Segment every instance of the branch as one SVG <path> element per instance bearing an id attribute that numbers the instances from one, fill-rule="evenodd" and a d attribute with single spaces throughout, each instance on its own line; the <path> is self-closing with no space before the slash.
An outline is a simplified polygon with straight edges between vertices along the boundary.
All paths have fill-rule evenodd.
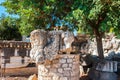
<path id="1" fill-rule="evenodd" d="M 92 20 L 86 18 L 87 23 L 91 26 L 91 28 L 95 29 L 95 22 L 96 21 Z"/>
<path id="2" fill-rule="evenodd" d="M 100 14 L 97 21 L 96 22 L 96 26 L 97 24 L 99 28 L 99 24 L 103 21 L 104 21 L 105 17 L 106 19 L 106 13 L 108 12 L 103 12 L 105 13 Z"/>
<path id="3" fill-rule="evenodd" d="M 99 25 L 103 20 L 104 22 L 104 18 L 105 19 L 107 15 L 106 15 L 108 12 L 107 5 L 103 6 L 106 8 L 102 10 L 104 12 L 101 12 L 98 16 L 98 20 L 97 18 L 96 24 L 99 28 L 100 26 Z"/>

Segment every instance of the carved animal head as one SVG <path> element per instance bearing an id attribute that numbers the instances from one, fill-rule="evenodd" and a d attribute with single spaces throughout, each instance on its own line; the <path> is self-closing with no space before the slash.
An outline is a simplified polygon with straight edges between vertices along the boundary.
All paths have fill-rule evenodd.
<path id="1" fill-rule="evenodd" d="M 46 45 L 47 41 L 47 32 L 46 31 L 37 29 L 37 30 L 32 31 L 30 35 L 30 40 L 32 47 L 38 46 L 42 46 L 42 48 Z"/>
<path id="2" fill-rule="evenodd" d="M 74 40 L 74 36 L 72 32 L 67 31 L 63 33 L 62 33 L 61 37 L 62 37 L 66 48 L 70 48 L 72 43 Z"/>

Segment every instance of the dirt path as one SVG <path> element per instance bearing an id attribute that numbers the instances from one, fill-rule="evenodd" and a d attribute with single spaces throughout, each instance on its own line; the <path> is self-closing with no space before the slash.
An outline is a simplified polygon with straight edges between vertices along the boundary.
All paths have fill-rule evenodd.
<path id="1" fill-rule="evenodd" d="M 38 73 L 37 72 L 37 67 L 25 67 L 27 68 L 23 68 L 9 69 L 5 69 L 5 75 L 6 76 L 20 76 L 18 75 L 22 76 L 26 76 L 29 75 L 27 76 L 34 74 Z M 0 73 L 4 74 L 3 72 L 4 72 L 3 70 L 1 71 L 0 69 Z"/>
<path id="2" fill-rule="evenodd" d="M 0 80 L 28 80 L 28 78 L 24 77 L 9 77 L 1 78 L 0 76 Z"/>
<path id="3" fill-rule="evenodd" d="M 28 80 L 28 78 L 30 75 L 37 74 L 37 67 L 25 67 L 27 68 L 22 68 L 10 69 L 6 69 L 5 72 L 5 78 L 0 77 L 0 80 Z M 88 75 L 85 75 L 81 77 L 80 80 L 89 80 L 87 76 Z M 1 69 L 0 71 L 0 76 L 1 74 Z M 120 80 L 120 78 L 117 79 Z"/>

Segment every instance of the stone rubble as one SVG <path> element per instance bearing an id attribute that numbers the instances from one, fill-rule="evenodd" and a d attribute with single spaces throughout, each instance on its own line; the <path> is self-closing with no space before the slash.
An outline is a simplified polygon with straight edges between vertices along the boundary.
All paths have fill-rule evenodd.
<path id="1" fill-rule="evenodd" d="M 106 59 L 111 59 L 116 55 L 120 54 L 120 39 L 117 39 L 115 35 L 114 37 L 114 34 L 109 34 L 111 35 L 107 35 L 104 39 L 103 37 L 103 41 L 102 39 L 103 43 L 104 55 Z M 96 46 L 96 42 L 94 41 L 95 42 L 90 42 L 89 53 L 95 56 L 98 56 L 97 49 L 95 46 Z"/>

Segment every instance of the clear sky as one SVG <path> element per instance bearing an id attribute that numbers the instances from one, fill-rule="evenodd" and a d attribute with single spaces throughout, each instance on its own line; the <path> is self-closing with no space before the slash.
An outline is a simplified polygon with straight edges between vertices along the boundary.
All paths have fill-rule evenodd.
<path id="1" fill-rule="evenodd" d="M 0 7 L 0 18 L 3 13 L 6 17 L 7 16 L 18 18 L 20 16 L 16 15 L 11 15 L 8 13 L 6 11 L 5 7 L 1 6 Z M 0 4 L 5 1 L 6 0 L 0 0 Z"/>
<path id="2" fill-rule="evenodd" d="M 2 13 L 3 14 L 8 15 L 8 13 L 4 11 L 6 10 L 5 7 L 1 6 L 0 7 L 0 17 Z M 4 0 L 0 0 L 0 5 L 3 1 L 4 3 Z"/>

